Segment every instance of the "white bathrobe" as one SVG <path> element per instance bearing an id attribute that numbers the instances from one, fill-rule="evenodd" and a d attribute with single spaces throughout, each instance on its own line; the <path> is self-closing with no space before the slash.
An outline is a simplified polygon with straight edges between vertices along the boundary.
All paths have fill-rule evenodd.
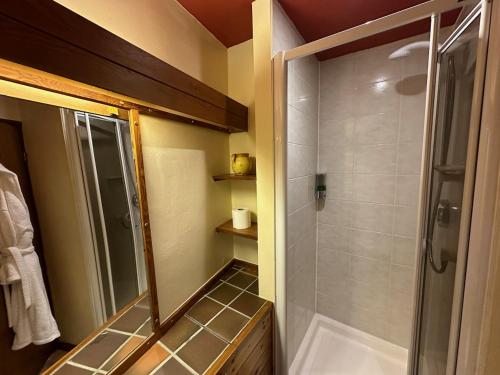
<path id="1" fill-rule="evenodd" d="M 30 221 L 29 212 L 20 188 L 17 176 L 0 164 L 0 283 L 3 287 L 9 325 L 15 331 L 15 336 L 12 349 L 18 350 L 32 343 L 40 345 L 50 342 L 60 336 L 59 330 L 51 312 L 38 258 L 33 246 L 33 228 Z"/>

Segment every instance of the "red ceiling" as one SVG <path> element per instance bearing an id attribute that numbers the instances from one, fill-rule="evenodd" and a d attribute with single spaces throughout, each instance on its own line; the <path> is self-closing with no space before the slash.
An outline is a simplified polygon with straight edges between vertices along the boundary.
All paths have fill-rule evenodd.
<path id="1" fill-rule="evenodd" d="M 306 41 L 309 42 L 393 13 L 424 2 L 427 0 L 278 0 Z M 252 38 L 252 19 L 251 6 L 252 0 L 178 0 L 180 4 L 186 8 L 193 15 L 227 47 L 235 45 Z M 334 57 L 383 44 L 407 37 L 423 33 L 429 31 L 429 21 L 425 20 L 351 43 L 321 53 L 317 56 L 322 60 Z M 443 25 L 452 25 L 458 15 L 458 11 L 447 13 L 443 18 Z"/>
<path id="2" fill-rule="evenodd" d="M 176 0 L 195 17 L 218 39 L 227 47 L 230 47 L 248 40 L 252 38 L 252 11 L 251 4 L 253 0 Z"/>

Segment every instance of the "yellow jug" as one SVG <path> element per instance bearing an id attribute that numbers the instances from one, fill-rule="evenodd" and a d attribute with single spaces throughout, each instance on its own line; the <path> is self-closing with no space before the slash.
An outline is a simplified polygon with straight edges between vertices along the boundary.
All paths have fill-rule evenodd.
<path id="1" fill-rule="evenodd" d="M 237 154 L 232 154 L 231 158 L 232 164 L 232 169 L 235 175 L 246 175 L 250 173 L 252 167 L 252 163 L 251 158 L 250 158 L 248 153 L 239 153 Z"/>

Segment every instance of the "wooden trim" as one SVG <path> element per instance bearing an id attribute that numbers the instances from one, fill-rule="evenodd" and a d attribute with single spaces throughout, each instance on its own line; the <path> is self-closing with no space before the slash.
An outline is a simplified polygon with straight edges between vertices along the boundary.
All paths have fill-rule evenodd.
<path id="1" fill-rule="evenodd" d="M 240 259 L 235 258 L 233 263 L 235 266 L 239 266 L 244 268 L 244 270 L 257 276 L 258 276 L 258 265 L 253 263 L 248 262 Z"/>
<path id="2" fill-rule="evenodd" d="M 139 197 L 144 247 L 144 252 L 148 276 L 148 287 L 153 330 L 157 332 L 160 326 L 159 309 L 153 252 L 147 196 L 145 175 L 143 158 L 140 127 L 139 114 L 137 110 L 133 109 L 129 111 L 129 120 L 131 135 L 134 160 L 136 177 L 137 190 Z"/>
<path id="3" fill-rule="evenodd" d="M 232 133 L 241 131 L 229 127 L 199 119 L 186 114 L 178 114 L 168 108 L 159 106 L 102 89 L 81 83 L 9 61 L 0 59 L 0 79 L 32 87 L 81 99 L 112 106 L 121 109 L 138 109 L 141 114 L 150 115 L 184 123 L 191 125 Z"/>
<path id="4" fill-rule="evenodd" d="M 54 1 L 42 0 L 5 1 L 0 6 L 0 12 L 18 21 L 101 57 L 119 64 L 126 68 L 158 81 L 194 97 L 199 97 L 216 106 L 241 117 L 245 117 L 247 112 L 246 108 L 236 101 L 232 99 L 150 54 L 68 9 Z M 97 39 L 101 43 L 94 43 Z"/>
<path id="5" fill-rule="evenodd" d="M 245 327 L 237 336 L 228 346 L 223 353 L 215 362 L 206 373 L 208 375 L 217 374 L 231 357 L 234 355 L 240 346 L 248 336 L 252 333 L 256 326 L 260 323 L 261 319 L 265 317 L 265 315 L 271 312 L 271 325 L 273 325 L 273 316 L 272 311 L 273 305 L 270 301 L 266 301 L 264 304 Z"/>
<path id="6" fill-rule="evenodd" d="M 256 180 L 256 175 L 254 174 L 245 175 L 227 174 L 221 174 L 223 175 L 219 175 L 213 176 L 213 180 L 215 181 L 230 180 Z"/>
<path id="7" fill-rule="evenodd" d="M 221 233 L 225 233 L 250 239 L 257 240 L 258 238 L 258 225 L 256 222 L 252 222 L 250 227 L 245 229 L 237 229 L 233 227 L 233 223 L 232 219 L 231 219 L 216 227 L 216 232 Z"/>
<path id="8" fill-rule="evenodd" d="M 122 39 L 51 0 L 4 0 L 0 4 L 0 57 L 14 62 L 141 100 L 154 105 L 166 108 L 189 121 L 195 118 L 201 123 L 216 124 L 217 130 L 221 128 L 233 131 L 248 131 L 248 108 L 242 105 Z"/>
<path id="9" fill-rule="evenodd" d="M 123 307 L 114 315 L 109 319 L 101 326 L 95 330 L 74 347 L 71 351 L 67 353 L 59 359 L 47 369 L 41 372 L 41 375 L 48 375 L 53 373 L 57 369 L 61 366 L 72 357 L 75 353 L 81 349 L 121 317 L 133 306 L 142 298 L 144 297 L 146 292 L 145 292 L 135 298 Z M 149 340 L 152 336 L 149 336 L 151 337 L 145 340 Z M 145 344 L 140 344 L 141 346 Z"/>

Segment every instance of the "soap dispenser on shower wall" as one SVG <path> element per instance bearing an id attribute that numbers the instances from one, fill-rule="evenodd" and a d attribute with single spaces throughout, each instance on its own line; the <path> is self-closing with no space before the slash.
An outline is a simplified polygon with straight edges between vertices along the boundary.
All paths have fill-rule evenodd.
<path id="1" fill-rule="evenodd" d="M 327 191 L 326 190 L 326 174 L 316 174 L 315 183 L 315 196 L 317 203 L 317 208 L 318 210 L 322 210 L 324 206 L 326 198 Z"/>

